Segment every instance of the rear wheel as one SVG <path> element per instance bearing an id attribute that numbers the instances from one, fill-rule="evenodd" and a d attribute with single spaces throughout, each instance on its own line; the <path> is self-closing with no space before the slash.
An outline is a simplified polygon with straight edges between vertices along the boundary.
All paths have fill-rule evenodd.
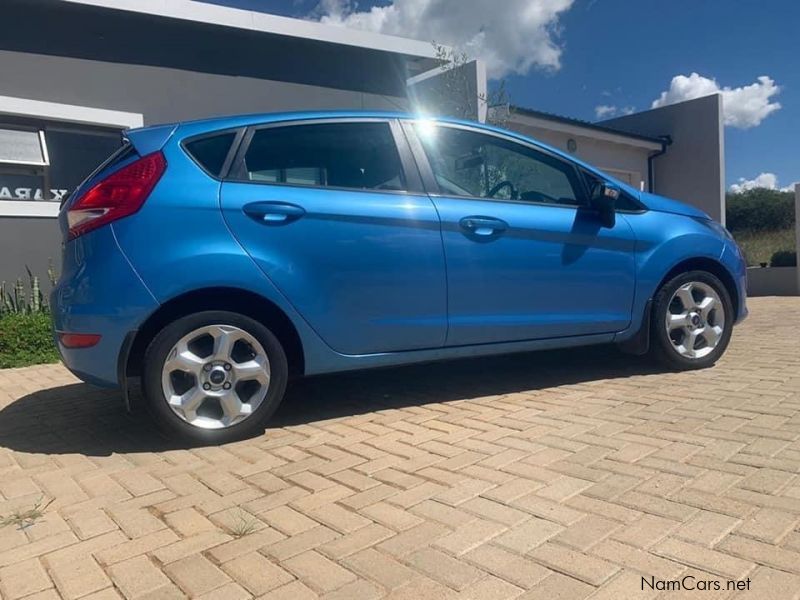
<path id="1" fill-rule="evenodd" d="M 725 351 L 731 337 L 734 314 L 732 303 L 727 290 L 720 280 L 712 274 L 704 271 L 692 271 L 675 276 L 661 288 L 654 299 L 651 328 L 652 350 L 656 357 L 671 368 L 681 370 L 699 369 L 713 365 Z"/>
<path id="2" fill-rule="evenodd" d="M 172 434 L 201 443 L 221 443 L 260 433 L 266 421 L 277 408 L 285 393 L 288 371 L 286 355 L 277 338 L 262 324 L 241 314 L 224 311 L 205 311 L 181 318 L 164 328 L 154 339 L 144 355 L 143 386 L 150 410 L 161 426 Z"/>

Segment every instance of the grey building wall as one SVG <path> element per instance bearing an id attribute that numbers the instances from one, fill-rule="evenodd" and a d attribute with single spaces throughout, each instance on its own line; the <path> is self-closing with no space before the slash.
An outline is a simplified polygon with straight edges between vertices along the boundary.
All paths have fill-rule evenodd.
<path id="1" fill-rule="evenodd" d="M 322 87 L 403 96 L 410 68 L 424 68 L 430 61 L 420 57 L 411 57 L 365 47 L 328 43 L 312 39 L 254 31 L 227 26 L 95 6 L 89 4 L 48 0 L 2 0 L 2 32 L 0 50 L 95 60 L 122 65 L 143 65 L 212 74 L 306 84 Z M 122 85 L 135 95 L 140 91 L 119 77 L 109 80 L 97 77 L 84 92 L 89 93 L 108 85 Z M 144 91 L 158 92 L 158 88 L 146 87 Z M 63 76 L 56 81 L 69 81 Z"/>
<path id="2" fill-rule="evenodd" d="M 138 113 L 144 114 L 145 125 L 239 113 L 318 109 L 354 109 L 405 110 L 408 104 L 405 97 L 282 81 L 209 73 L 148 65 L 104 62 L 86 59 L 6 51 L 0 51 L 0 95 Z"/>
<path id="3" fill-rule="evenodd" d="M 61 258 L 61 237 L 56 218 L 10 217 L 0 217 L 0 282 L 4 281 L 8 284 L 20 277 L 27 283 L 26 265 L 40 280 L 43 291 L 47 292 L 49 288 L 47 281 L 47 270 L 50 263 L 59 271 Z"/>
<path id="4" fill-rule="evenodd" d="M 603 124 L 625 131 L 654 136 L 669 135 L 673 142 L 664 155 L 654 159 L 654 189 L 656 193 L 684 201 L 700 208 L 721 223 L 725 224 L 724 163 L 724 134 L 721 95 L 717 94 L 605 121 Z"/>

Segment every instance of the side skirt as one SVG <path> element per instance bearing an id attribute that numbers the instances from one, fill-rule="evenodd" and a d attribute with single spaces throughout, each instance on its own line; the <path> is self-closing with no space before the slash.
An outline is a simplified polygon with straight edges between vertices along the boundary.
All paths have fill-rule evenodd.
<path id="1" fill-rule="evenodd" d="M 462 358 L 526 352 L 540 350 L 567 348 L 599 344 L 613 343 L 614 333 L 608 333 L 545 339 L 440 348 L 433 349 L 358 355 L 335 354 L 332 358 L 329 354 L 323 360 L 315 361 L 314 357 L 306 356 L 306 375 L 316 375 L 326 373 L 394 366 L 400 366 L 417 363 L 439 361 Z"/>

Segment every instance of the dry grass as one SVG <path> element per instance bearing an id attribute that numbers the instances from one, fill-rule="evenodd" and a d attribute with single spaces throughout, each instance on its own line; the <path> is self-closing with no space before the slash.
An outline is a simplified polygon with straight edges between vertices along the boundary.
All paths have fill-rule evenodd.
<path id="1" fill-rule="evenodd" d="M 45 503 L 41 497 L 33 507 L 25 510 L 18 509 L 8 516 L 0 516 L 0 527 L 4 527 L 10 525 L 14 525 L 20 529 L 24 529 L 33 525 L 38 520 L 44 516 L 44 511 L 54 499 L 51 499 Z"/>
<path id="2" fill-rule="evenodd" d="M 782 250 L 795 250 L 795 232 L 792 228 L 783 230 L 756 232 L 737 232 L 733 234 L 737 242 L 744 252 L 748 266 L 757 266 L 765 262 L 768 266 L 772 255 L 776 252 Z"/>
<path id="3" fill-rule="evenodd" d="M 230 529 L 233 536 L 238 539 L 252 533 L 258 529 L 259 522 L 260 521 L 249 513 L 241 509 L 239 509 L 233 519 L 233 523 Z"/>

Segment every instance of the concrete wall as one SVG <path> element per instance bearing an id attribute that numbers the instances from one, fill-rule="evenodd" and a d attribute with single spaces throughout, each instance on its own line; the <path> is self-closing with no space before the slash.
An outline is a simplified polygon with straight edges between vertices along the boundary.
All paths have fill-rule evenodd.
<path id="1" fill-rule="evenodd" d="M 747 269 L 747 288 L 748 296 L 794 296 L 800 294 L 800 282 L 798 282 L 798 269 L 794 267 L 752 267 Z"/>
<path id="2" fill-rule="evenodd" d="M 0 282 L 14 282 L 19 276 L 27 282 L 26 266 L 31 269 L 32 273 L 39 277 L 44 291 L 49 289 L 47 282 L 47 271 L 50 260 L 58 273 L 61 260 L 61 236 L 56 218 L 12 217 L 0 217 Z"/>
<path id="3" fill-rule="evenodd" d="M 404 96 L 406 79 L 420 71 L 409 73 L 409 69 L 424 67 L 430 60 L 362 46 L 329 43 L 292 35 L 287 24 L 287 35 L 254 31 L 207 22 L 195 22 L 190 18 L 181 19 L 160 17 L 157 5 L 173 4 L 168 0 L 139 3 L 154 5 L 153 13 L 99 8 L 88 4 L 50 0 L 2 0 L 0 49 L 24 53 L 87 59 L 122 65 L 140 65 L 236 77 L 306 84 L 321 87 L 400 96 Z M 135 87 L 114 72 L 111 79 L 95 78 L 81 91 L 91 94 L 106 86 L 121 86 L 133 94 L 160 92 L 157 86 Z M 50 81 L 52 93 L 65 82 L 75 89 L 66 72 Z M 237 13 L 244 21 L 257 18 L 246 13 Z M 197 4 L 197 13 L 203 13 L 205 6 Z"/>
<path id="4" fill-rule="evenodd" d="M 5 51 L 0 51 L 0 95 L 139 113 L 143 113 L 145 124 L 151 124 L 208 117 L 228 114 L 313 109 L 369 109 L 404 110 L 407 106 L 406 98 L 297 83 L 207 73 L 146 65 L 111 63 L 83 59 Z"/>
<path id="5" fill-rule="evenodd" d="M 724 168 L 724 133 L 722 117 L 722 96 L 717 94 L 609 120 L 602 124 L 625 131 L 654 136 L 670 135 L 673 142 L 664 155 L 654 159 L 654 189 L 656 193 L 687 202 L 702 209 L 723 225 L 725 221 Z"/>
<path id="6" fill-rule="evenodd" d="M 796 286 L 797 294 L 800 295 L 800 182 L 795 185 L 795 250 L 798 261 L 797 260 L 796 275 Z"/>

